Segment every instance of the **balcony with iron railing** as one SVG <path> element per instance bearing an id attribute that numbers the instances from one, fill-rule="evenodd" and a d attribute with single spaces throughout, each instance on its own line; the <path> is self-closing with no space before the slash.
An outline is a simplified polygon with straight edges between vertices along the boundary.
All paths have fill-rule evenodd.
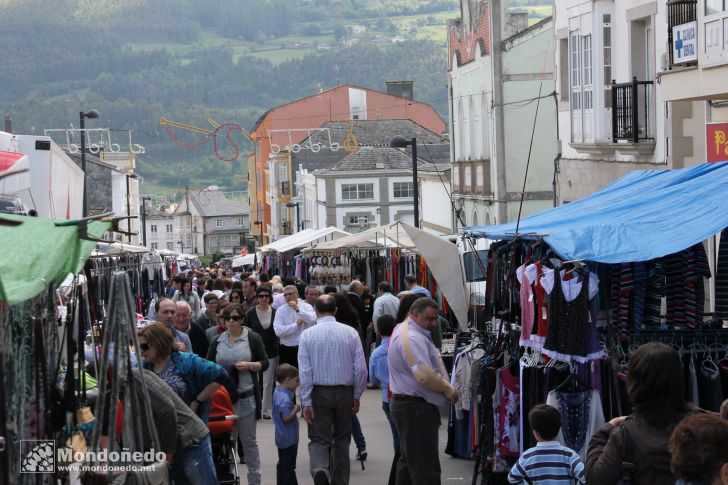
<path id="1" fill-rule="evenodd" d="M 674 46 L 677 41 L 678 47 L 682 40 L 673 38 L 673 27 L 697 21 L 697 0 L 668 0 L 667 5 L 668 42 L 669 69 L 678 66 L 686 67 L 688 66 L 697 65 L 697 61 L 681 62 L 675 62 L 674 55 Z"/>
<path id="2" fill-rule="evenodd" d="M 641 147 L 640 152 L 651 152 L 655 147 L 654 124 L 655 113 L 654 98 L 654 81 L 638 81 L 636 77 L 630 82 L 617 84 L 614 80 L 611 86 L 612 92 L 612 133 L 613 143 L 631 145 L 635 148 Z"/>

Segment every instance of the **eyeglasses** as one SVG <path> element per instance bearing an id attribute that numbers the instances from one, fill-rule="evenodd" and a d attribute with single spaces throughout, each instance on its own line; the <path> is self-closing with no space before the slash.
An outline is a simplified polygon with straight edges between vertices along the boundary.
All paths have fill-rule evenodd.
<path id="1" fill-rule="evenodd" d="M 264 297 L 265 298 L 270 298 L 271 296 L 270 294 L 260 293 L 262 294 L 258 294 L 258 298 Z"/>
<path id="2" fill-rule="evenodd" d="M 147 343 L 141 343 L 140 346 L 141 351 L 146 351 L 150 349 L 150 345 Z"/>
<path id="3" fill-rule="evenodd" d="M 225 320 L 241 321 L 245 318 L 242 316 L 238 315 L 232 316 L 234 315 L 227 315 L 229 316 L 224 316 Z"/>

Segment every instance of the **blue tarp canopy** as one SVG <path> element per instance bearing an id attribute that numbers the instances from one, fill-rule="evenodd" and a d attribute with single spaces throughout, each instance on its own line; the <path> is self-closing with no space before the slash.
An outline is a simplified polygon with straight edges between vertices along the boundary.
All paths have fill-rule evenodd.
<path id="1" fill-rule="evenodd" d="M 517 236 L 528 239 L 542 239 L 565 260 L 582 260 L 606 263 L 615 263 L 645 261 L 675 253 L 707 239 L 728 227 L 728 162 L 701 165 L 687 169 L 634 171 L 607 187 L 585 198 L 522 219 L 516 236 L 516 222 L 495 226 L 472 226 L 466 228 L 466 234 L 493 239 L 511 239 Z"/>

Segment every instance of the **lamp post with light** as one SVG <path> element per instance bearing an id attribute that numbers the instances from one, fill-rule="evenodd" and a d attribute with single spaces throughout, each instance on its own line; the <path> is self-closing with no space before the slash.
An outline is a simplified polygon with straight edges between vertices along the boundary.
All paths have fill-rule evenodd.
<path id="1" fill-rule="evenodd" d="M 413 183 L 414 222 L 414 227 L 419 228 L 420 227 L 419 222 L 419 194 L 417 164 L 417 141 L 415 137 L 408 141 L 403 136 L 395 136 L 390 143 L 390 147 L 395 148 L 405 148 L 408 146 L 412 146 L 412 161 Z"/>
<path id="2" fill-rule="evenodd" d="M 84 176 L 83 196 L 82 209 L 83 217 L 88 217 L 87 192 L 87 184 L 86 161 L 86 147 L 85 124 L 85 119 L 96 119 L 100 116 L 98 110 L 93 109 L 86 112 L 80 111 L 80 127 L 81 149 L 81 166 Z"/>

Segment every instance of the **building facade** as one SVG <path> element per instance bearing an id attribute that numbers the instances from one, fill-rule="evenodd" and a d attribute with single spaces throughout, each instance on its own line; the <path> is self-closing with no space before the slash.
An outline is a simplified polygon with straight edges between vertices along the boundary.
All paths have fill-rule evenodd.
<path id="1" fill-rule="evenodd" d="M 414 184 L 412 176 L 412 156 L 404 150 L 386 147 L 362 147 L 357 151 L 348 155 L 328 169 L 319 170 L 311 174 L 306 174 L 305 185 L 313 184 L 315 188 L 316 205 L 315 228 L 332 226 L 354 233 L 398 220 L 414 225 Z M 425 170 L 433 168 L 433 164 L 418 157 L 418 170 Z M 420 200 L 420 215 L 423 208 L 421 195 Z M 311 192 L 309 187 L 303 189 Z"/>
<path id="2" fill-rule="evenodd" d="M 284 182 L 290 185 L 295 178 L 289 156 L 278 156 L 283 152 L 293 153 L 320 148 L 301 144 L 328 121 L 366 120 L 385 119 L 409 119 L 436 133 L 443 133 L 446 129 L 445 122 L 431 105 L 367 88 L 345 84 L 296 101 L 271 109 L 260 118 L 251 132 L 254 151 L 248 158 L 249 203 L 256 236 L 263 245 L 278 236 L 282 228 L 272 226 L 272 220 L 291 221 L 295 219 L 295 208 L 286 206 L 290 201 L 284 193 Z M 276 193 L 275 202 L 280 210 L 274 214 L 271 205 L 271 191 Z M 392 86 L 401 92 L 401 83 Z M 282 193 L 278 197 L 278 187 Z"/>
<path id="3" fill-rule="evenodd" d="M 709 68 L 715 60 L 706 54 L 706 82 L 701 84 L 701 68 L 692 61 L 672 57 L 672 32 L 669 19 L 676 21 L 676 5 L 689 19 L 705 9 L 693 1 L 600 0 L 589 2 L 556 0 L 555 5 L 556 63 L 562 157 L 559 164 L 557 190 L 559 203 L 565 203 L 593 193 L 633 170 L 687 167 L 706 162 L 705 126 L 712 113 L 711 104 L 697 99 L 721 98 L 715 91 L 720 83 L 710 83 L 713 73 Z M 727 91 L 723 82 L 723 98 Z"/>
<path id="4" fill-rule="evenodd" d="M 553 176 L 556 153 L 556 116 L 552 94 L 554 90 L 553 57 L 554 47 L 552 21 L 549 17 L 529 27 L 527 14 L 508 13 L 508 4 L 499 0 L 461 0 L 461 18 L 448 22 L 448 85 L 449 93 L 453 199 L 455 204 L 453 227 L 457 229 L 465 226 L 503 223 L 516 218 L 521 210 L 521 195 L 528 165 L 522 216 L 537 212 L 553 206 Z M 531 148 L 531 131 L 535 134 Z"/>
<path id="5" fill-rule="evenodd" d="M 254 248 L 254 242 L 251 238 L 250 230 L 249 209 L 247 202 L 228 200 L 220 190 L 206 189 L 194 194 L 186 194 L 174 212 L 175 220 L 174 224 L 175 238 L 178 252 L 210 256 L 214 253 L 221 252 L 227 255 L 238 255 L 242 247 Z"/>

